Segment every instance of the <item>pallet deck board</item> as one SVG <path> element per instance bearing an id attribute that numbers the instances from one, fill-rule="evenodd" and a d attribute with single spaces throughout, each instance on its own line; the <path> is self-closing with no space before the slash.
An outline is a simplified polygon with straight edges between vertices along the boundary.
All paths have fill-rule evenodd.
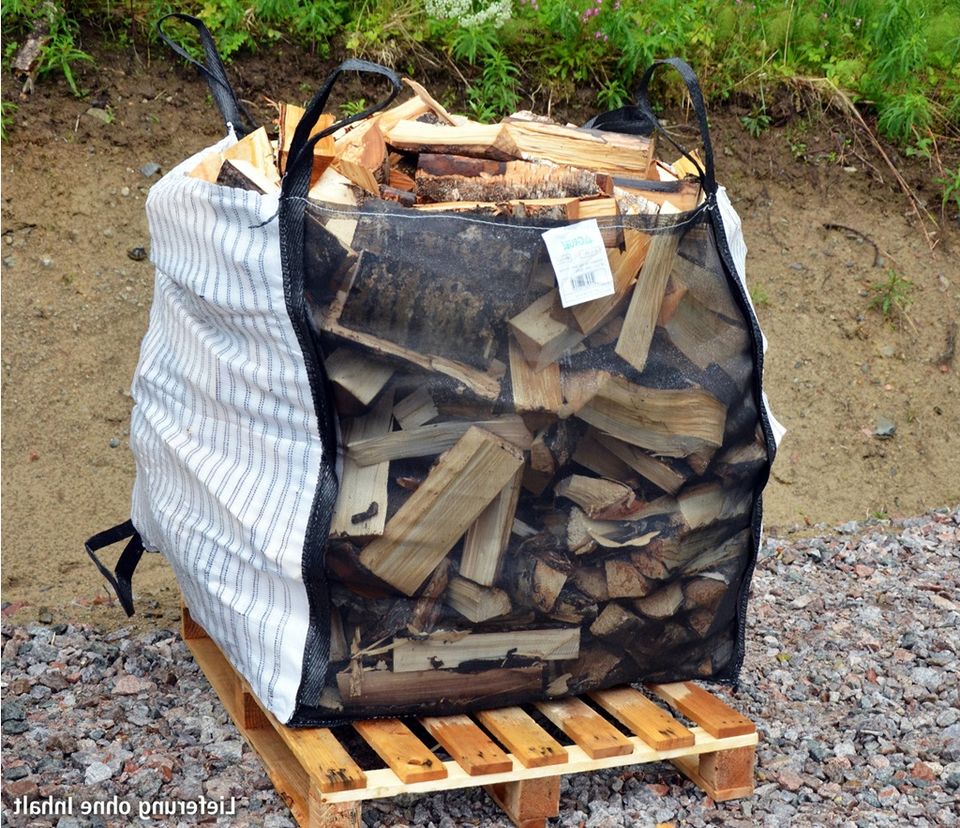
<path id="1" fill-rule="evenodd" d="M 706 731 L 719 738 L 747 734 L 757 732 L 754 724 L 720 699 L 692 682 L 678 682 L 674 683 L 649 685 L 649 689 L 688 718 L 702 726 Z"/>
<path id="2" fill-rule="evenodd" d="M 672 761 L 678 757 L 692 755 L 695 763 L 697 756 L 739 747 L 751 747 L 757 744 L 756 734 L 725 739 L 715 739 L 700 728 L 691 728 L 696 738 L 693 746 L 665 751 L 657 751 L 649 747 L 638 737 L 627 737 L 634 747 L 630 755 L 593 759 L 577 744 L 566 746 L 568 756 L 566 763 L 526 768 L 513 756 L 514 766 L 512 771 L 482 776 L 472 776 L 454 761 L 444 762 L 448 772 L 446 779 L 403 785 L 388 768 L 367 770 L 367 787 L 353 791 L 336 792 L 323 797 L 326 802 L 348 802 L 357 799 L 379 799 L 403 794 L 426 793 L 470 787 L 476 787 L 505 782 L 516 782 L 553 776 L 592 771 L 660 761 Z"/>
<path id="3" fill-rule="evenodd" d="M 425 717 L 420 720 L 422 725 L 469 775 L 475 776 L 511 771 L 513 767 L 512 759 L 498 747 L 481 728 L 465 715 L 440 717 Z"/>
<path id="4" fill-rule="evenodd" d="M 664 750 L 686 747 L 694 744 L 695 740 L 690 730 L 674 719 L 671 715 L 634 688 L 628 687 L 622 687 L 598 691 L 589 694 L 592 700 L 625 725 L 648 745 L 657 750 Z"/>
<path id="5" fill-rule="evenodd" d="M 324 793 L 353 790 L 364 787 L 366 783 L 366 777 L 364 773 L 329 729 L 325 728 L 313 728 L 293 731 L 280 725 L 270 716 L 273 726 L 281 735 L 291 751 L 305 767 L 316 769 L 314 777 L 320 790 Z"/>
<path id="6" fill-rule="evenodd" d="M 536 702 L 537 709 L 579 746 L 593 759 L 629 755 L 635 750 L 627 737 L 619 731 L 598 713 L 579 698 L 573 697 L 564 699 Z"/>
<path id="7" fill-rule="evenodd" d="M 754 725 L 720 700 L 695 685 L 651 685 L 649 689 L 699 724 L 687 729 L 639 692 L 626 687 L 590 694 L 591 701 L 614 715 L 613 724 L 580 698 L 538 702 L 536 707 L 575 742 L 562 747 L 521 708 L 515 707 L 457 716 L 423 717 L 420 722 L 453 758 L 442 762 L 403 722 L 395 719 L 364 720 L 353 724 L 388 766 L 363 770 L 328 728 L 287 728 L 262 707 L 213 641 L 183 607 L 183 638 L 241 733 L 262 760 L 268 775 L 300 826 L 312 828 L 362 828 L 361 808 L 364 800 L 484 786 L 516 825 L 537 828 L 559 812 L 559 775 L 668 760 L 717 802 L 752 794 L 757 734 Z M 641 737 L 620 730 L 637 730 L 615 711 L 629 709 L 636 701 L 635 693 L 675 726 L 670 743 L 662 733 L 659 750 Z M 481 729 L 481 724 L 511 752 L 502 751 Z M 659 721 L 650 710 L 644 722 Z M 743 731 L 732 735 L 716 735 L 733 729 Z"/>
<path id="8" fill-rule="evenodd" d="M 402 782 L 407 783 L 430 781 L 445 778 L 448 772 L 443 764 L 416 736 L 400 719 L 377 719 L 353 722 L 354 728 L 377 753 Z"/>
<path id="9" fill-rule="evenodd" d="M 521 707 L 507 707 L 491 710 L 481 711 L 475 714 L 479 722 L 498 740 L 502 743 L 525 768 L 532 768 L 565 763 L 568 757 L 567 750 L 562 746 L 539 725 Z"/>

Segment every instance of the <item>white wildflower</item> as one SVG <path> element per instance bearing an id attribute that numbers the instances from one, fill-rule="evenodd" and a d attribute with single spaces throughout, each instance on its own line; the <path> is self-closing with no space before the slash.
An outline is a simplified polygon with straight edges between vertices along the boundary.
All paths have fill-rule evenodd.
<path id="1" fill-rule="evenodd" d="M 512 0 L 491 0 L 487 3 L 482 0 L 425 0 L 425 10 L 430 16 L 440 20 L 447 20 L 456 21 L 462 28 L 473 28 L 488 24 L 492 24 L 495 29 L 500 27 L 512 16 Z"/>

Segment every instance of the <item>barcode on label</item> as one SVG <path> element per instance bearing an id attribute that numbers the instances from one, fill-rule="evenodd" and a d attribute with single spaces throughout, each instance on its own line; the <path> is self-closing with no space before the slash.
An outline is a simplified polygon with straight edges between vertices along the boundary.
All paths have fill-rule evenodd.
<path id="1" fill-rule="evenodd" d="M 581 274 L 579 274 L 572 277 L 571 282 L 572 287 L 576 290 L 580 290 L 595 285 L 596 281 L 592 272 Z"/>

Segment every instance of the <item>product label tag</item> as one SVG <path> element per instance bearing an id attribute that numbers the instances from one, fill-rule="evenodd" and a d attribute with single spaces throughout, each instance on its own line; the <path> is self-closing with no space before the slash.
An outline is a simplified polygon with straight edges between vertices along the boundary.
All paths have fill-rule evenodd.
<path id="1" fill-rule="evenodd" d="M 562 306 L 566 308 L 613 294 L 615 290 L 613 278 L 602 237 L 596 218 L 570 225 L 547 230 L 542 235 L 556 275 Z"/>

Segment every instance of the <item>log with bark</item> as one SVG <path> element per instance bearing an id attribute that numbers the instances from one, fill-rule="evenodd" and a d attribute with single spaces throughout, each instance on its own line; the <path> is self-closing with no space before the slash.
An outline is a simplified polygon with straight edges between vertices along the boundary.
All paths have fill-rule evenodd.
<path id="1" fill-rule="evenodd" d="M 503 703 L 510 703 L 518 697 L 529 697 L 542 691 L 544 672 L 542 665 L 514 668 L 482 668 L 469 672 L 442 670 L 430 670 L 399 673 L 373 669 L 356 671 L 347 670 L 336 674 L 337 687 L 345 707 L 359 707 L 364 711 L 394 711 L 401 706 L 418 706 L 425 710 L 438 709 L 443 710 L 450 706 L 474 705 L 479 708 L 496 706 Z"/>
<path id="2" fill-rule="evenodd" d="M 454 669 L 463 665 L 486 661 L 506 666 L 516 662 L 568 660 L 578 658 L 581 631 L 579 627 L 552 629 L 535 629 L 505 633 L 436 633 L 423 638 L 407 638 L 394 641 L 392 648 L 392 668 L 395 673 L 427 670 Z"/>
<path id="3" fill-rule="evenodd" d="M 551 538 L 538 535 L 520 544 L 508 558 L 505 565 L 505 587 L 513 599 L 516 606 L 529 607 L 547 615 L 552 612 L 574 566 L 570 559 Z"/>
<path id="4" fill-rule="evenodd" d="M 561 199 L 588 197 L 609 192 L 609 179 L 592 171 L 569 167 L 549 166 L 522 161 L 496 161 L 459 156 L 421 153 L 415 179 L 419 199 L 435 202 L 502 202 L 520 199 Z"/>
<path id="5" fill-rule="evenodd" d="M 519 158 L 545 160 L 558 164 L 583 167 L 610 174 L 636 175 L 646 178 L 653 172 L 655 165 L 653 137 L 621 134 L 605 131 L 564 126 L 508 117 L 503 124 L 507 140 L 515 147 Z"/>

